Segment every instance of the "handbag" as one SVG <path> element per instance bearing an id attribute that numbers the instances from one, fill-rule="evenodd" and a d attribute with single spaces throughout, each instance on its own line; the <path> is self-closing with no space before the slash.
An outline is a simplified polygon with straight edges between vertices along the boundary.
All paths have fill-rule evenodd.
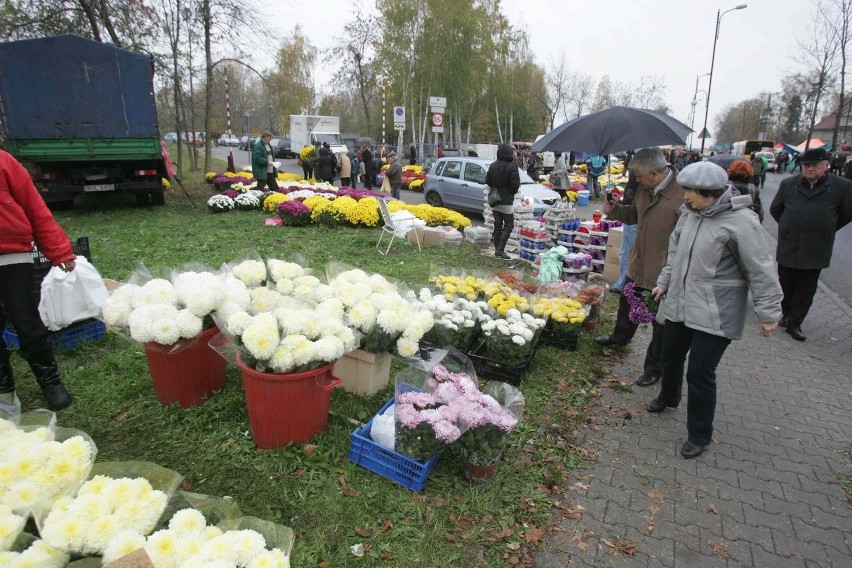
<path id="1" fill-rule="evenodd" d="M 387 176 L 386 174 L 383 178 L 380 189 L 383 192 L 390 195 L 392 192 L 391 185 Z"/>
<path id="2" fill-rule="evenodd" d="M 555 186 L 559 184 L 559 174 L 558 174 L 554 172 L 550 174 L 549 178 L 549 182 L 553 185 Z"/>
<path id="3" fill-rule="evenodd" d="M 495 188 L 491 188 L 488 193 L 487 200 L 490 207 L 496 206 L 502 203 L 502 199 L 499 194 L 499 191 Z"/>

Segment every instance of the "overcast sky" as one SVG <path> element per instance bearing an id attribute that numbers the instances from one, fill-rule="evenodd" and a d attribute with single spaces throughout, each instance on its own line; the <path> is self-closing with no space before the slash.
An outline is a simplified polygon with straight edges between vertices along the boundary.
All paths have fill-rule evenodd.
<path id="1" fill-rule="evenodd" d="M 724 11 L 742 3 L 732 0 L 502 0 L 503 11 L 512 25 L 527 31 L 532 50 L 539 64 L 545 67 L 563 52 L 568 57 L 572 69 L 592 75 L 597 82 L 605 73 L 622 82 L 634 82 L 644 73 L 663 75 L 667 87 L 665 97 L 674 117 L 687 122 L 698 76 L 710 72 L 717 9 Z M 746 0 L 747 8 L 729 12 L 722 17 L 711 90 L 708 130 L 714 133 L 714 116 L 726 106 L 757 95 L 763 91 L 780 92 L 782 76 L 799 70 L 800 66 L 792 60 L 797 38 L 805 39 L 813 8 L 811 1 L 783 0 Z M 298 23 L 314 45 L 320 48 L 329 47 L 340 34 L 358 2 L 374 10 L 374 0 L 264 0 L 268 24 L 283 38 Z M 705 95 L 701 93 L 693 129 L 699 133 L 703 124 Z M 699 80 L 699 90 L 708 90 L 708 76 Z M 330 75 L 326 70 L 318 75 L 324 80 Z"/>

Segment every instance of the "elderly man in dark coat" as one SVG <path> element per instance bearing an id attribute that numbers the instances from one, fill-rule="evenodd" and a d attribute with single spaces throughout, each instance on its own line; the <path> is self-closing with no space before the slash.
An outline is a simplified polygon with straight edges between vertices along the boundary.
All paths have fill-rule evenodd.
<path id="1" fill-rule="evenodd" d="M 844 178 L 828 173 L 830 155 L 826 150 L 816 149 L 804 152 L 801 156 L 802 173 L 784 179 L 770 207 L 770 214 L 778 223 L 778 241 L 776 257 L 780 281 L 784 295 L 782 302 L 782 318 L 779 323 L 797 341 L 806 341 L 801 325 L 808 312 L 817 288 L 820 272 L 830 264 L 836 232 L 852 221 L 852 182 Z"/>

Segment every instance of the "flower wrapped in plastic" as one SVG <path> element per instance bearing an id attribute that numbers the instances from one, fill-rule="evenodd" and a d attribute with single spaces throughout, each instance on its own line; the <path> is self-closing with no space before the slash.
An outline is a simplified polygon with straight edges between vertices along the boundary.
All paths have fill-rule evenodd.
<path id="1" fill-rule="evenodd" d="M 487 306 L 484 302 L 473 302 L 461 297 L 457 297 L 449 302 L 444 294 L 433 295 L 432 291 L 428 288 L 422 288 L 418 296 L 421 302 L 432 312 L 435 323 L 432 329 L 424 336 L 425 340 L 435 345 L 443 347 L 453 347 L 462 351 L 467 351 L 478 332 L 480 321 Z"/>
<path id="2" fill-rule="evenodd" d="M 290 564 L 290 555 L 294 538 L 292 530 L 286 527 L 251 517 L 225 520 L 216 525 L 209 524 L 203 513 L 193 508 L 185 508 L 173 513 L 166 527 L 146 537 L 130 531 L 121 532 L 113 538 L 104 551 L 103 559 L 105 563 L 114 561 L 140 548 L 144 549 L 155 566 L 170 566 L 199 567 L 223 565 L 257 568 L 264 567 L 288 568 Z"/>
<path id="3" fill-rule="evenodd" d="M 489 381 L 481 391 L 465 393 L 465 404 L 459 416 L 460 421 L 467 426 L 467 430 L 461 436 L 456 443 L 456 447 L 466 462 L 479 466 L 487 466 L 496 462 L 502 453 L 511 435 L 521 418 L 525 407 L 524 395 L 516 388 L 503 382 Z"/>
<path id="4" fill-rule="evenodd" d="M 70 555 L 66 552 L 53 547 L 44 541 L 26 533 L 22 533 L 8 550 L 0 549 L 0 566 L 14 568 L 18 567 L 49 568 L 61 568 L 68 565 Z"/>
<path id="5" fill-rule="evenodd" d="M 509 309 L 504 317 L 493 318 L 483 323 L 481 328 L 485 338 L 485 343 L 489 358 L 497 362 L 515 366 L 522 364 L 533 351 L 539 334 L 546 324 L 544 319 L 534 317 L 530 314 L 522 313 L 516 309 Z"/>
<path id="6" fill-rule="evenodd" d="M 586 319 L 587 322 L 596 322 L 599 318 L 601 306 L 604 300 L 608 286 L 604 284 L 599 284 L 591 282 L 584 285 L 575 299 L 585 305 L 588 305 L 590 309 Z"/>
<path id="7" fill-rule="evenodd" d="M 91 479 L 82 485 L 74 498 L 66 497 L 56 502 L 41 524 L 40 535 L 49 545 L 64 551 L 79 554 L 102 554 L 114 538 L 123 533 L 134 533 L 142 538 L 156 527 L 169 499 L 183 478 L 180 474 L 152 463 L 140 462 L 106 462 L 97 464 L 93 469 Z"/>
<path id="8" fill-rule="evenodd" d="M 234 276 L 244 282 L 247 287 L 255 287 L 265 285 L 267 278 L 267 268 L 265 264 L 257 253 L 252 253 L 244 259 L 230 267 L 229 270 Z"/>
<path id="9" fill-rule="evenodd" d="M 579 302 L 570 298 L 565 297 L 561 298 L 538 298 L 532 308 L 533 315 L 547 320 L 546 326 L 552 333 L 554 339 L 561 341 L 572 341 L 576 339 L 582 328 L 582 324 L 589 310 L 589 306 L 585 306 Z"/>
<path id="10" fill-rule="evenodd" d="M 361 349 L 372 353 L 395 352 L 402 357 L 410 357 L 417 353 L 421 339 L 434 326 L 434 319 L 431 312 L 412 294 L 401 295 L 396 284 L 377 274 L 369 274 L 359 269 L 349 269 L 339 270 L 336 266 L 332 269 L 327 268 L 329 284 L 335 292 L 335 297 L 343 303 L 346 324 L 362 335 Z"/>
<path id="11" fill-rule="evenodd" d="M 0 507 L 5 507 L 14 514 L 25 518 L 30 514 L 41 516 L 62 498 L 73 495 L 89 475 L 97 453 L 95 445 L 89 436 L 81 431 L 68 428 L 54 428 L 50 426 L 19 427 L 7 420 L 0 420 Z M 7 517 L 7 528 L 12 526 L 11 517 Z M 4 531 L 0 528 L 0 541 L 4 538 Z"/>

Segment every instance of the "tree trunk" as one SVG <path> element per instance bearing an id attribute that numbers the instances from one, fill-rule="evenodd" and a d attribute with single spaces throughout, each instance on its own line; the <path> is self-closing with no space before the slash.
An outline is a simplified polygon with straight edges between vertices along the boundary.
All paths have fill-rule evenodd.
<path id="1" fill-rule="evenodd" d="M 94 41 L 102 42 L 97 18 L 95 14 L 95 11 L 88 1 L 84 0 L 77 0 L 77 1 L 90 25 L 93 35 Z"/>
<path id="2" fill-rule="evenodd" d="M 210 171 L 211 166 L 212 146 L 209 134 L 211 132 L 210 123 L 210 117 L 212 110 L 212 101 L 213 67 L 211 49 L 210 26 L 210 0 L 203 0 L 202 6 L 204 34 L 205 56 L 206 85 L 205 90 L 205 103 L 204 124 L 205 140 L 204 173 Z"/>
<path id="3" fill-rule="evenodd" d="M 504 142 L 500 120 L 499 107 L 495 96 L 495 118 L 496 124 L 498 131 L 498 138 L 501 144 Z"/>

